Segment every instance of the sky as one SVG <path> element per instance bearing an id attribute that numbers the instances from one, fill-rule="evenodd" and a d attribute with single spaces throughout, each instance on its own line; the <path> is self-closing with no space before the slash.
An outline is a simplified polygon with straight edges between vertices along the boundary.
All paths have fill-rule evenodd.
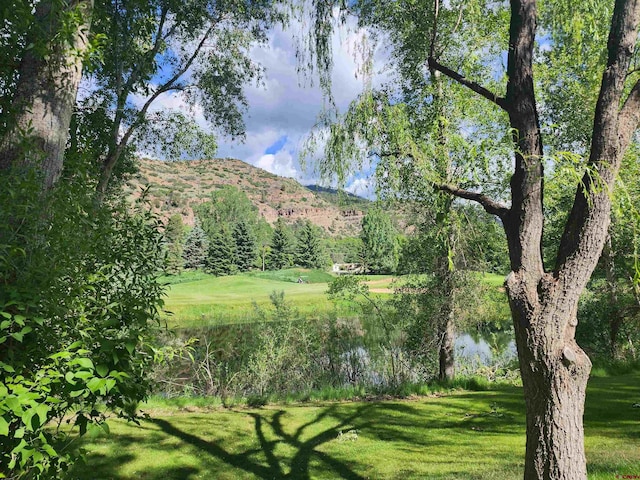
<path id="1" fill-rule="evenodd" d="M 323 104 L 323 97 L 316 78 L 298 73 L 298 66 L 295 54 L 295 42 L 292 32 L 276 29 L 270 33 L 267 44 L 252 48 L 251 57 L 266 69 L 262 86 L 247 85 L 245 91 L 249 107 L 245 115 L 246 134 L 243 142 L 220 137 L 217 158 L 236 158 L 280 176 L 294 178 L 304 185 L 321 183 L 311 163 L 303 168 L 299 161 L 299 153 L 304 139 L 316 123 Z M 342 112 L 363 90 L 363 80 L 357 76 L 358 66 L 355 44 L 363 33 L 344 27 L 335 32 L 333 40 L 334 64 L 332 77 L 333 89 L 336 104 Z M 371 197 L 373 193 L 370 181 L 364 173 L 355 173 L 346 183 L 347 190 L 358 195 Z M 166 95 L 159 99 L 155 108 L 178 108 L 181 100 L 174 96 Z"/>

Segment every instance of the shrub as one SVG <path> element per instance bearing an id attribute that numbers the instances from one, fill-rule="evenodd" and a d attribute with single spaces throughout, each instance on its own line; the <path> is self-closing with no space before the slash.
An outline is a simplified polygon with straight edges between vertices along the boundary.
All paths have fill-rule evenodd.
<path id="1" fill-rule="evenodd" d="M 11 207 L 0 209 L 0 378 L 0 477 L 19 478 L 59 478 L 74 457 L 68 442 L 69 428 L 60 428 L 67 424 L 76 427 L 81 435 L 94 426 L 106 428 L 105 421 L 109 413 L 133 419 L 135 404 L 146 396 L 150 388 L 146 375 L 156 352 L 150 341 L 155 334 L 163 290 L 155 279 L 161 262 L 161 239 L 155 219 L 146 213 L 131 213 L 121 204 L 96 206 L 94 200 L 95 186 L 80 173 L 64 181 L 52 192 L 43 195 L 35 178 L 13 172 L 3 172 L 0 181 L 0 204 Z"/>

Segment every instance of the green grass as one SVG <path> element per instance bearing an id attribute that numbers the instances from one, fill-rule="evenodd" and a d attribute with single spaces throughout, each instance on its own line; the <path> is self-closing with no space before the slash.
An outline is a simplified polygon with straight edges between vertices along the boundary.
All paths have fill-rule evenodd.
<path id="1" fill-rule="evenodd" d="M 180 407 L 155 406 L 150 410 L 151 418 L 138 426 L 113 420 L 110 437 L 100 433 L 84 441 L 89 453 L 86 466 L 76 468 L 69 477 L 75 479 L 153 480 L 216 479 L 399 479 L 521 479 L 525 442 L 524 411 L 521 388 L 502 386 L 494 390 L 478 392 L 461 391 L 446 395 L 397 400 L 265 407 L 260 409 L 237 408 L 225 409 L 184 404 Z M 640 401 L 640 373 L 613 377 L 592 378 L 589 385 L 585 415 L 586 452 L 590 479 L 611 479 L 618 475 L 640 475 L 640 408 L 632 408 L 633 404 Z"/>
<path id="2" fill-rule="evenodd" d="M 318 315 L 332 311 L 337 307 L 340 315 L 353 314 L 353 307 L 342 302 L 331 302 L 326 295 L 328 284 L 334 277 L 328 273 L 318 270 L 288 269 L 274 272 L 253 272 L 234 276 L 218 277 L 197 272 L 186 272 L 179 276 L 163 278 L 164 282 L 169 285 L 164 309 L 168 312 L 166 319 L 171 327 L 197 327 L 222 324 L 251 322 L 255 317 L 255 305 L 266 307 L 271 306 L 270 295 L 275 291 L 283 291 L 288 304 L 308 316 Z M 377 283 L 371 287 L 383 288 L 391 282 L 392 276 L 370 276 L 370 280 Z M 301 284 L 296 281 L 300 277 L 306 282 Z"/>

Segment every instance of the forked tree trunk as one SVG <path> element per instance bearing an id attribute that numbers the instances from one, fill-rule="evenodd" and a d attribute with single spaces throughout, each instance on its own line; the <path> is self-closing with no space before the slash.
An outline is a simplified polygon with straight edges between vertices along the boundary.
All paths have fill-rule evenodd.
<path id="1" fill-rule="evenodd" d="M 512 271 L 505 282 L 513 319 L 526 407 L 527 435 L 524 479 L 529 480 L 584 480 L 587 474 L 584 448 L 583 415 L 586 385 L 591 368 L 591 361 L 575 342 L 578 300 L 596 266 L 605 241 L 610 220 L 610 196 L 624 155 L 640 120 L 640 81 L 636 82 L 625 99 L 625 82 L 637 39 L 640 16 L 640 0 L 616 0 L 607 45 L 607 61 L 595 110 L 591 148 L 585 174 L 578 188 L 559 246 L 554 271 L 545 273 L 542 257 L 543 197 L 543 146 L 534 90 L 533 61 L 537 18 L 536 0 L 511 0 L 511 12 L 506 97 L 501 97 L 430 58 L 429 64 L 508 112 L 515 147 L 515 166 L 511 181 L 511 207 L 506 207 L 479 193 L 445 185 L 439 188 L 461 197 L 477 201 L 489 212 L 500 217 L 506 232 Z"/>
<path id="2" fill-rule="evenodd" d="M 46 57 L 32 49 L 26 52 L 21 62 L 17 87 L 12 102 L 12 126 L 0 141 L 0 168 L 5 169 L 14 166 L 36 167 L 41 174 L 44 189 L 52 188 L 62 170 L 64 153 L 69 134 L 69 128 L 82 71 L 84 53 L 88 45 L 88 37 L 93 7 L 93 0 L 77 0 L 61 2 L 62 7 L 56 2 L 44 0 L 36 8 L 34 26 L 29 34 L 34 37 L 45 35 L 49 51 Z M 58 40 L 53 40 L 62 26 L 62 16 L 77 9 L 82 20 L 77 26 L 71 46 Z M 29 37 L 26 42 L 39 43 L 38 39 Z"/>

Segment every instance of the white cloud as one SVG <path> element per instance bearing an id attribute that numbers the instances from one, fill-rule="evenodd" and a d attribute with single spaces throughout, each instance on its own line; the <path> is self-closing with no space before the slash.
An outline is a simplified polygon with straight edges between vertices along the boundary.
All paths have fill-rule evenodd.
<path id="1" fill-rule="evenodd" d="M 344 190 L 355 195 L 362 197 L 369 198 L 373 198 L 375 193 L 374 184 L 373 180 L 370 178 L 356 178 L 344 188 Z"/>
<path id="2" fill-rule="evenodd" d="M 300 175 L 299 171 L 296 167 L 293 156 L 288 152 L 282 150 L 275 154 L 266 154 L 261 156 L 254 164 L 256 166 L 277 175 L 284 177 L 289 177 L 298 179 Z"/>

